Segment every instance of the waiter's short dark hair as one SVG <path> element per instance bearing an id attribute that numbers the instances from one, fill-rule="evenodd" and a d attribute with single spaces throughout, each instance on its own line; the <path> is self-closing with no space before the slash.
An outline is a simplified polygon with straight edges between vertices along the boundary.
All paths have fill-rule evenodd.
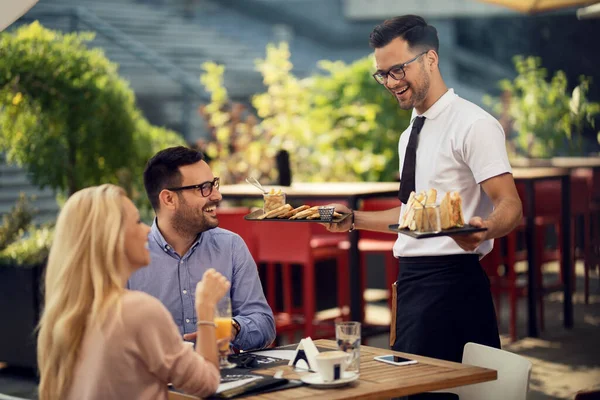
<path id="1" fill-rule="evenodd" d="M 425 50 L 434 50 L 439 54 L 439 42 L 436 28 L 428 24 L 422 17 L 414 15 L 405 15 L 389 19 L 378 25 L 374 28 L 369 38 L 369 43 L 372 48 L 377 49 L 385 46 L 393 40 L 397 38 L 401 38 L 407 42 L 410 48 L 419 48 Z"/>
<path id="2" fill-rule="evenodd" d="M 177 187 L 181 185 L 182 177 L 178 167 L 194 164 L 205 159 L 203 153 L 183 146 L 178 146 L 161 150 L 148 161 L 144 171 L 144 184 L 147 196 L 151 204 L 156 212 L 159 208 L 159 195 L 161 191 L 167 188 Z"/>

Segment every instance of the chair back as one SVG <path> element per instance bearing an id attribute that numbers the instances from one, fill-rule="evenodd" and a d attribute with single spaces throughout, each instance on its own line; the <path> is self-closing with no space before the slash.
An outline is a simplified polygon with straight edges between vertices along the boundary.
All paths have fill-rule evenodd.
<path id="1" fill-rule="evenodd" d="M 526 400 L 528 391 L 532 363 L 523 357 L 506 351 L 474 343 L 467 343 L 464 348 L 463 354 L 462 363 L 475 366 L 497 370 L 497 380 L 455 388 L 451 391 L 459 395 L 461 400 L 477 400 L 481 399 L 492 400 L 503 400 L 507 399 L 516 400 Z"/>
<path id="2" fill-rule="evenodd" d="M 217 217 L 219 221 L 219 227 L 225 229 L 229 230 L 239 235 L 245 242 L 252 256 L 256 261 L 256 236 L 254 232 L 254 222 L 248 221 L 244 219 L 244 216 L 250 213 L 250 209 L 246 207 L 225 207 L 217 209 Z"/>
<path id="3" fill-rule="evenodd" d="M 561 182 L 557 180 L 544 180 L 534 183 L 535 201 L 535 215 L 546 217 L 559 216 L 561 212 L 562 196 Z M 589 208 L 591 200 L 591 194 L 592 188 L 589 187 L 588 177 L 574 174 L 571 178 L 571 209 L 573 214 L 578 214 L 586 212 Z M 522 202 L 524 214 L 526 214 L 528 208 L 525 186 L 523 183 L 517 183 L 517 189 Z"/>
<path id="4" fill-rule="evenodd" d="M 256 235 L 257 242 L 257 262 L 272 263 L 294 263 L 301 264 L 308 263 L 312 258 L 312 251 L 310 242 L 312 235 L 312 230 L 311 226 L 315 223 L 303 222 L 288 222 L 262 221 L 260 222 L 254 222 L 254 231 Z"/>
<path id="5" fill-rule="evenodd" d="M 486 254 L 480 261 L 482 267 L 492 282 L 493 281 L 502 277 L 502 275 L 499 270 L 499 267 L 504 264 L 501 248 L 503 238 L 495 238 L 493 247 L 490 253 Z"/>

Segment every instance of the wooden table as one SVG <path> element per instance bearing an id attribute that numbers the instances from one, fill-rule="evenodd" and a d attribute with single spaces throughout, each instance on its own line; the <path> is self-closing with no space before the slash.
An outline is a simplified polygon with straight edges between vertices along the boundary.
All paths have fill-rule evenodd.
<path id="1" fill-rule="evenodd" d="M 571 169 L 580 168 L 600 168 L 600 157 L 594 156 L 596 157 L 556 157 L 551 159 L 551 165 L 554 167 L 567 168 Z"/>
<path id="2" fill-rule="evenodd" d="M 516 168 L 533 168 L 543 167 L 552 168 L 552 167 L 573 169 L 578 168 L 600 168 L 600 157 L 596 156 L 590 157 L 556 157 L 545 159 L 515 159 L 510 161 L 512 166 Z"/>
<path id="3" fill-rule="evenodd" d="M 352 210 L 358 209 L 360 200 L 371 198 L 396 196 L 399 189 L 399 182 L 337 182 L 335 183 L 293 183 L 291 187 L 271 186 L 265 186 L 266 190 L 275 189 L 280 189 L 285 192 L 287 199 L 304 201 L 309 204 L 314 200 L 345 201 Z M 359 231 L 354 231 L 349 234 L 350 247 L 349 252 L 350 310 L 352 320 L 361 321 L 361 290 L 359 261 L 360 257 L 358 247 Z M 222 185 L 219 190 L 225 200 L 234 199 L 262 198 L 261 192 L 254 186 L 248 184 Z"/>
<path id="4" fill-rule="evenodd" d="M 305 386 L 248 397 L 248 399 L 275 400 L 292 399 L 385 399 L 479 383 L 496 380 L 498 373 L 494 370 L 471 366 L 366 346 L 361 346 L 360 373 L 360 378 L 348 386 L 335 389 L 314 389 L 309 386 Z M 376 355 L 393 354 L 391 353 L 419 361 L 415 365 L 395 366 L 373 360 Z M 284 378 L 293 379 L 298 379 L 306 372 L 298 373 L 288 366 L 281 366 L 254 372 L 272 376 L 278 370 L 284 370 Z M 316 340 L 315 344 L 320 347 L 336 349 L 336 343 L 331 340 Z M 175 400 L 196 399 L 194 397 L 171 392 L 168 399 Z"/>
<path id="5" fill-rule="evenodd" d="M 516 183 L 522 182 L 525 186 L 527 203 L 526 218 L 526 240 L 528 263 L 528 336 L 533 337 L 539 337 L 536 307 L 537 282 L 536 278 L 535 227 L 535 196 L 534 185 L 536 181 L 557 179 L 561 181 L 562 202 L 561 206 L 562 250 L 561 261 L 563 265 L 563 288 L 564 298 L 563 302 L 564 324 L 565 328 L 572 328 L 573 324 L 572 285 L 572 276 L 571 272 L 574 268 L 570 253 L 571 221 L 570 170 L 566 168 L 548 167 L 541 168 L 513 168 L 513 177 Z"/>

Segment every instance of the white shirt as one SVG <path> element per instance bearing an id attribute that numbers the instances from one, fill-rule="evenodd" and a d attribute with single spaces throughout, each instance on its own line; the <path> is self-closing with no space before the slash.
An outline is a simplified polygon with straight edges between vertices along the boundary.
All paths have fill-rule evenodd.
<path id="1" fill-rule="evenodd" d="M 417 193 L 432 188 L 437 189 L 437 204 L 448 191 L 458 191 L 462 199 L 463 214 L 466 224 L 474 215 L 486 219 L 493 210 L 493 204 L 481 187 L 480 183 L 495 176 L 512 172 L 507 156 L 504 131 L 498 121 L 488 113 L 476 105 L 456 95 L 450 88 L 445 94 L 422 115 L 426 119 L 419 136 L 416 161 L 415 180 Z M 393 249 L 394 257 L 428 256 L 475 253 L 482 257 L 492 250 L 493 240 L 484 241 L 474 252 L 467 252 L 459 247 L 450 236 L 424 239 L 416 239 L 400 233 Z M 402 173 L 404 158 L 413 122 L 399 139 L 400 177 Z M 413 108 L 411 122 L 419 116 Z M 402 207 L 401 218 L 406 208 Z"/>

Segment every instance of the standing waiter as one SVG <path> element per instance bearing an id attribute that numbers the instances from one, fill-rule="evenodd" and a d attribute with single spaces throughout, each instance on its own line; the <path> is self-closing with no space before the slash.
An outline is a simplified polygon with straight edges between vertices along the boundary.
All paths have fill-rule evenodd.
<path id="1" fill-rule="evenodd" d="M 399 143 L 400 174 L 401 178 L 399 198 L 405 205 L 412 191 L 420 192 L 435 187 L 439 199 L 447 192 L 458 191 L 462 198 L 465 220 L 475 227 L 486 227 L 487 231 L 466 235 L 418 240 L 405 235 L 399 235 L 393 250 L 400 263 L 400 272 L 397 285 L 396 337 L 393 350 L 460 362 L 464 346 L 468 341 L 499 348 L 500 342 L 489 282 L 478 261 L 493 248 L 493 239 L 504 236 L 516 227 L 522 216 L 522 207 L 514 182 L 506 151 L 504 131 L 498 121 L 478 106 L 461 98 L 445 85 L 439 67 L 437 30 L 418 16 L 406 15 L 388 20 L 375 27 L 370 36 L 370 44 L 374 49 L 377 70 L 372 76 L 396 98 L 401 109 L 412 110 L 411 124 L 401 136 Z M 376 212 L 353 211 L 354 215 L 339 224 L 331 224 L 328 229 L 339 232 L 360 229 L 386 232 L 390 224 L 398 222 L 403 210 L 399 208 Z M 337 211 L 350 212 L 345 206 L 336 205 Z"/>

